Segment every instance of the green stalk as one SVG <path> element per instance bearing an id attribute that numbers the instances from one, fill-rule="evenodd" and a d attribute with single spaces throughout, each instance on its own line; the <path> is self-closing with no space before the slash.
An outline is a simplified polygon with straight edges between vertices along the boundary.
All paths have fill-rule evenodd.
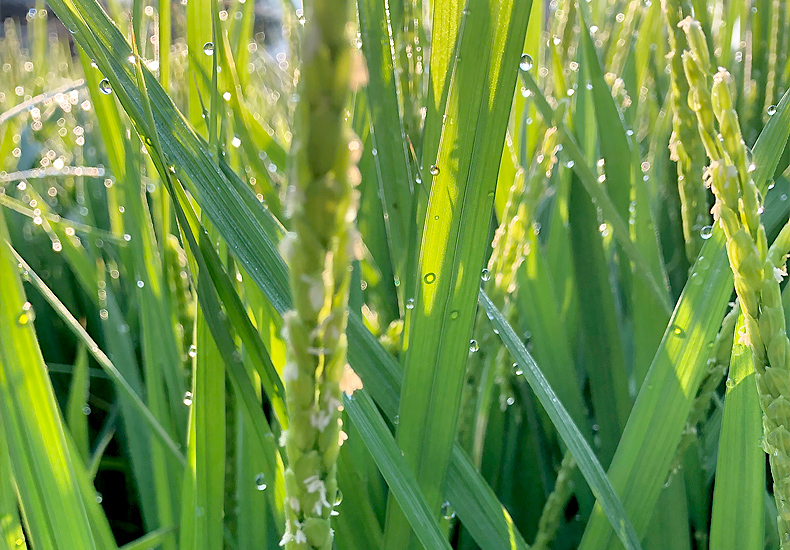
<path id="1" fill-rule="evenodd" d="M 576 469 L 576 462 L 570 452 L 566 452 L 564 456 L 558 473 L 553 491 L 549 495 L 544 505 L 538 525 L 538 531 L 530 550 L 548 550 L 559 529 L 566 505 L 574 489 L 572 475 Z"/>
<path id="2" fill-rule="evenodd" d="M 746 330 L 742 336 L 752 349 L 764 429 L 763 447 L 768 454 L 773 478 L 781 548 L 790 550 L 790 407 L 790 341 L 787 337 L 779 284 L 785 274 L 775 264 L 774 254 L 769 254 L 765 229 L 761 222 L 762 200 L 752 177 L 753 169 L 749 162 L 737 115 L 733 105 L 732 76 L 722 67 L 713 78 L 712 92 L 708 91 L 708 69 L 707 50 L 700 50 L 706 39 L 698 22 L 688 18 L 681 23 L 692 50 L 683 53 L 684 68 L 690 85 L 689 103 L 697 114 L 700 134 L 711 162 L 705 176 L 716 198 L 714 217 L 725 231 L 727 252 L 734 277 L 735 287 L 743 313 Z M 720 135 L 714 130 L 714 114 L 719 127 Z"/>
<path id="3" fill-rule="evenodd" d="M 671 91 L 671 102 L 673 114 L 673 133 L 670 141 L 671 159 L 677 163 L 678 188 L 681 204 L 681 217 L 687 257 L 693 265 L 702 245 L 701 229 L 709 223 L 705 188 L 702 184 L 705 161 L 705 151 L 697 138 L 696 119 L 686 100 L 689 88 L 683 69 L 681 54 L 687 45 L 683 31 L 678 25 L 684 14 L 689 14 L 692 10 L 687 0 L 662 0 L 662 7 L 667 25 L 670 48 L 669 59 Z"/>
<path id="4" fill-rule="evenodd" d="M 346 331 L 352 249 L 357 238 L 353 223 L 356 215 L 357 192 L 353 188 L 360 178 L 356 165 L 361 147 L 359 140 L 353 138 L 343 116 L 349 88 L 352 58 L 347 30 L 349 10 L 348 0 L 315 0 L 306 5 L 306 19 L 301 50 L 302 56 L 300 95 L 295 122 L 292 176 L 287 210 L 290 214 L 291 231 L 281 243 L 283 255 L 289 265 L 294 308 L 284 315 L 288 354 L 283 373 L 290 424 L 285 437 L 288 466 L 285 474 L 286 496 L 285 500 L 286 526 L 281 543 L 287 550 L 332 549 L 334 535 L 329 522 L 337 498 L 336 462 L 339 450 L 341 393 L 340 384 L 346 365 Z"/>

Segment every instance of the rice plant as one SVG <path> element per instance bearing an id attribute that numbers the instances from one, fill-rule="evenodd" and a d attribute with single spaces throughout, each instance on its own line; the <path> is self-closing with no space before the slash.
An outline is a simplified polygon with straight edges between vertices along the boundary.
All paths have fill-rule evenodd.
<path id="1" fill-rule="evenodd" d="M 0 547 L 17 550 L 478 549 L 790 550 L 790 401 L 787 266 L 790 243 L 790 94 L 790 2 L 783 0 L 463 0 L 310 0 L 303 4 L 242 0 L 50 0 L 0 5 L 0 193 Z"/>

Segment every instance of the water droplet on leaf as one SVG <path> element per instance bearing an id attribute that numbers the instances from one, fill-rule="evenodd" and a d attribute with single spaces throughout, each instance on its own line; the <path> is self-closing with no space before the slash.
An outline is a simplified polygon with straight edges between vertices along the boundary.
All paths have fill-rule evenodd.
<path id="1" fill-rule="evenodd" d="M 18 316 L 17 319 L 18 324 L 23 326 L 32 323 L 35 319 L 35 313 L 32 306 L 31 302 L 25 302 L 22 307 L 22 310 Z"/>
<path id="2" fill-rule="evenodd" d="M 444 501 L 441 508 L 442 517 L 447 520 L 451 520 L 451 519 L 455 518 L 455 512 L 448 501 Z"/>
<path id="3" fill-rule="evenodd" d="M 529 54 L 523 53 L 520 59 L 519 68 L 524 71 L 530 71 L 533 66 L 533 60 Z"/>
<path id="4" fill-rule="evenodd" d="M 109 81 L 106 77 L 100 81 L 100 82 L 98 86 L 100 91 L 102 94 L 109 95 L 112 91 L 112 89 Z"/>
<path id="5" fill-rule="evenodd" d="M 256 489 L 259 491 L 264 491 L 267 487 L 267 486 L 265 482 L 265 478 L 263 473 L 259 473 L 255 476 L 255 480 Z"/>

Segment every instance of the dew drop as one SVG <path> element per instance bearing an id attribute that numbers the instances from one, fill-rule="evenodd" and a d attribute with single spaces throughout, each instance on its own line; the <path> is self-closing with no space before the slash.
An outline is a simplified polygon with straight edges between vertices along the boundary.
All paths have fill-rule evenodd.
<path id="1" fill-rule="evenodd" d="M 254 480 L 255 482 L 256 489 L 259 491 L 264 491 L 267 487 L 265 480 L 264 474 L 261 472 L 256 475 Z"/>
<path id="2" fill-rule="evenodd" d="M 678 337 L 682 338 L 685 337 L 685 333 L 683 329 L 679 326 L 677 325 L 673 325 L 673 334 Z"/>
<path id="3" fill-rule="evenodd" d="M 192 406 L 191 405 L 193 401 L 193 396 L 191 391 L 187 391 L 184 396 L 183 401 L 184 405 L 188 406 Z"/>
<path id="4" fill-rule="evenodd" d="M 424 276 L 424 282 L 427 284 L 432 284 L 436 279 L 436 275 L 432 272 L 428 273 Z"/>
<path id="5" fill-rule="evenodd" d="M 471 341 L 470 339 L 469 349 L 470 353 L 475 353 L 479 350 L 479 346 L 477 341 L 473 339 Z"/>
<path id="6" fill-rule="evenodd" d="M 437 176 L 440 172 L 440 170 L 438 166 L 434 164 L 433 166 L 432 164 L 429 170 L 429 171 L 432 176 Z"/>
<path id="7" fill-rule="evenodd" d="M 394 425 L 398 425 L 399 423 L 399 415 L 395 415 L 395 417 L 393 419 L 393 423 Z"/>
<path id="8" fill-rule="evenodd" d="M 703 240 L 707 240 L 708 239 L 712 236 L 713 230 L 713 226 L 711 225 L 705 225 L 700 231 L 700 235 Z"/>
<path id="9" fill-rule="evenodd" d="M 409 298 L 406 302 L 405 308 L 409 310 L 414 309 L 415 305 L 415 303 L 414 298 Z"/>
<path id="10" fill-rule="evenodd" d="M 454 510 L 448 501 L 444 501 L 441 508 L 442 517 L 447 520 L 451 520 L 451 519 L 455 518 L 456 514 Z"/>
<path id="11" fill-rule="evenodd" d="M 452 310 L 450 316 L 451 320 L 456 320 L 459 316 L 459 311 L 457 310 Z"/>
<path id="12" fill-rule="evenodd" d="M 82 413 L 86 416 L 90 415 L 91 413 L 91 408 L 89 405 L 85 404 L 82 408 Z"/>
<path id="13" fill-rule="evenodd" d="M 336 495 L 334 503 L 335 508 L 336 507 L 341 505 L 343 500 L 343 495 L 342 491 L 338 488 Z"/>
<path id="14" fill-rule="evenodd" d="M 140 280 L 139 279 L 136 283 L 138 288 L 143 288 L 145 285 L 144 281 Z"/>
<path id="15" fill-rule="evenodd" d="M 17 321 L 19 325 L 23 326 L 27 325 L 31 323 L 35 320 L 35 313 L 32 306 L 31 302 L 25 302 L 22 307 L 22 310 L 17 317 Z"/>
<path id="16" fill-rule="evenodd" d="M 481 273 L 481 280 L 485 282 L 485 281 L 489 281 L 491 277 L 490 270 L 486 268 L 484 268 Z"/>
<path id="17" fill-rule="evenodd" d="M 523 374 L 523 370 L 522 369 L 518 364 L 519 363 L 513 363 L 512 368 L 513 366 L 514 373 L 516 376 L 520 376 Z"/>
<path id="18" fill-rule="evenodd" d="M 98 504 L 101 504 L 103 500 L 103 498 L 101 494 L 99 493 L 97 493 L 95 499 Z"/>
<path id="19" fill-rule="evenodd" d="M 109 81 L 106 77 L 100 81 L 99 85 L 99 89 L 102 94 L 109 95 L 112 91 L 112 89 Z"/>
<path id="20" fill-rule="evenodd" d="M 519 68 L 524 71 L 530 71 L 533 66 L 533 60 L 529 54 L 525 53 L 521 56 L 519 64 Z"/>
<path id="21" fill-rule="evenodd" d="M 215 48 L 214 43 L 209 41 L 210 42 L 206 42 L 203 46 L 203 50 L 204 54 L 208 56 L 212 56 L 214 53 Z"/>
<path id="22" fill-rule="evenodd" d="M 766 111 L 769 116 L 773 116 L 777 111 L 777 109 L 775 105 L 772 105 L 767 108 L 767 111 Z"/>
<path id="23" fill-rule="evenodd" d="M 195 344 L 191 344 L 193 345 L 190 345 L 188 352 L 189 357 L 193 358 L 196 357 L 197 352 L 197 348 Z"/>
<path id="24" fill-rule="evenodd" d="M 507 398 L 506 402 L 508 406 L 512 406 L 515 402 L 515 398 L 511 396 Z"/>

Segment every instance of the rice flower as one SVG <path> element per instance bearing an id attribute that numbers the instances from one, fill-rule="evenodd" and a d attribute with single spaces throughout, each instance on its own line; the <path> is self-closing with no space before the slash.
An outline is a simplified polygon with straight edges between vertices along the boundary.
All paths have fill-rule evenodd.
<path id="1" fill-rule="evenodd" d="M 346 367 L 346 331 L 351 262 L 358 235 L 354 227 L 358 198 L 354 187 L 359 180 L 357 166 L 362 144 L 351 134 L 344 117 L 352 66 L 350 42 L 347 34 L 349 7 L 345 0 L 317 0 L 307 4 L 302 49 L 302 66 L 293 145 L 293 162 L 287 209 L 290 215 L 290 232 L 280 246 L 289 265 L 294 308 L 284 316 L 284 335 L 288 343 L 287 363 L 283 372 L 290 426 L 284 439 L 288 465 L 285 475 L 285 506 L 286 528 L 280 544 L 288 550 L 330 550 L 333 544 L 333 532 L 330 522 L 337 496 L 336 464 L 341 438 L 341 383 Z"/>
<path id="2" fill-rule="evenodd" d="M 701 249 L 703 239 L 700 234 L 702 228 L 709 224 L 706 192 L 702 182 L 702 176 L 705 164 L 705 151 L 698 138 L 696 116 L 686 100 L 689 92 L 689 86 L 684 72 L 681 54 L 687 44 L 684 32 L 677 26 L 684 14 L 692 12 L 689 3 L 685 0 L 662 0 L 662 8 L 668 28 L 669 43 L 671 50 L 668 55 L 670 71 L 671 101 L 673 116 L 673 130 L 670 142 L 671 159 L 677 163 L 677 172 L 678 188 L 681 206 L 681 217 L 687 257 L 692 264 Z"/>
<path id="3" fill-rule="evenodd" d="M 763 416 L 764 435 L 762 445 L 768 454 L 773 478 L 781 545 L 783 549 L 790 548 L 790 419 L 790 344 L 786 332 L 779 283 L 775 274 L 776 262 L 769 254 L 765 229 L 761 222 L 762 198 L 751 176 L 753 169 L 743 140 L 737 115 L 733 105 L 732 76 L 721 67 L 715 75 L 709 93 L 707 68 L 709 63 L 704 34 L 698 22 L 688 18 L 681 23 L 691 49 L 683 54 L 684 68 L 690 85 L 689 102 L 697 116 L 700 134 L 711 162 L 706 172 L 706 179 L 716 198 L 713 215 L 725 232 L 727 253 L 734 276 L 735 287 L 744 316 L 746 331 L 744 338 L 753 351 L 757 385 Z M 714 120 L 718 123 L 719 133 L 714 130 Z"/>

